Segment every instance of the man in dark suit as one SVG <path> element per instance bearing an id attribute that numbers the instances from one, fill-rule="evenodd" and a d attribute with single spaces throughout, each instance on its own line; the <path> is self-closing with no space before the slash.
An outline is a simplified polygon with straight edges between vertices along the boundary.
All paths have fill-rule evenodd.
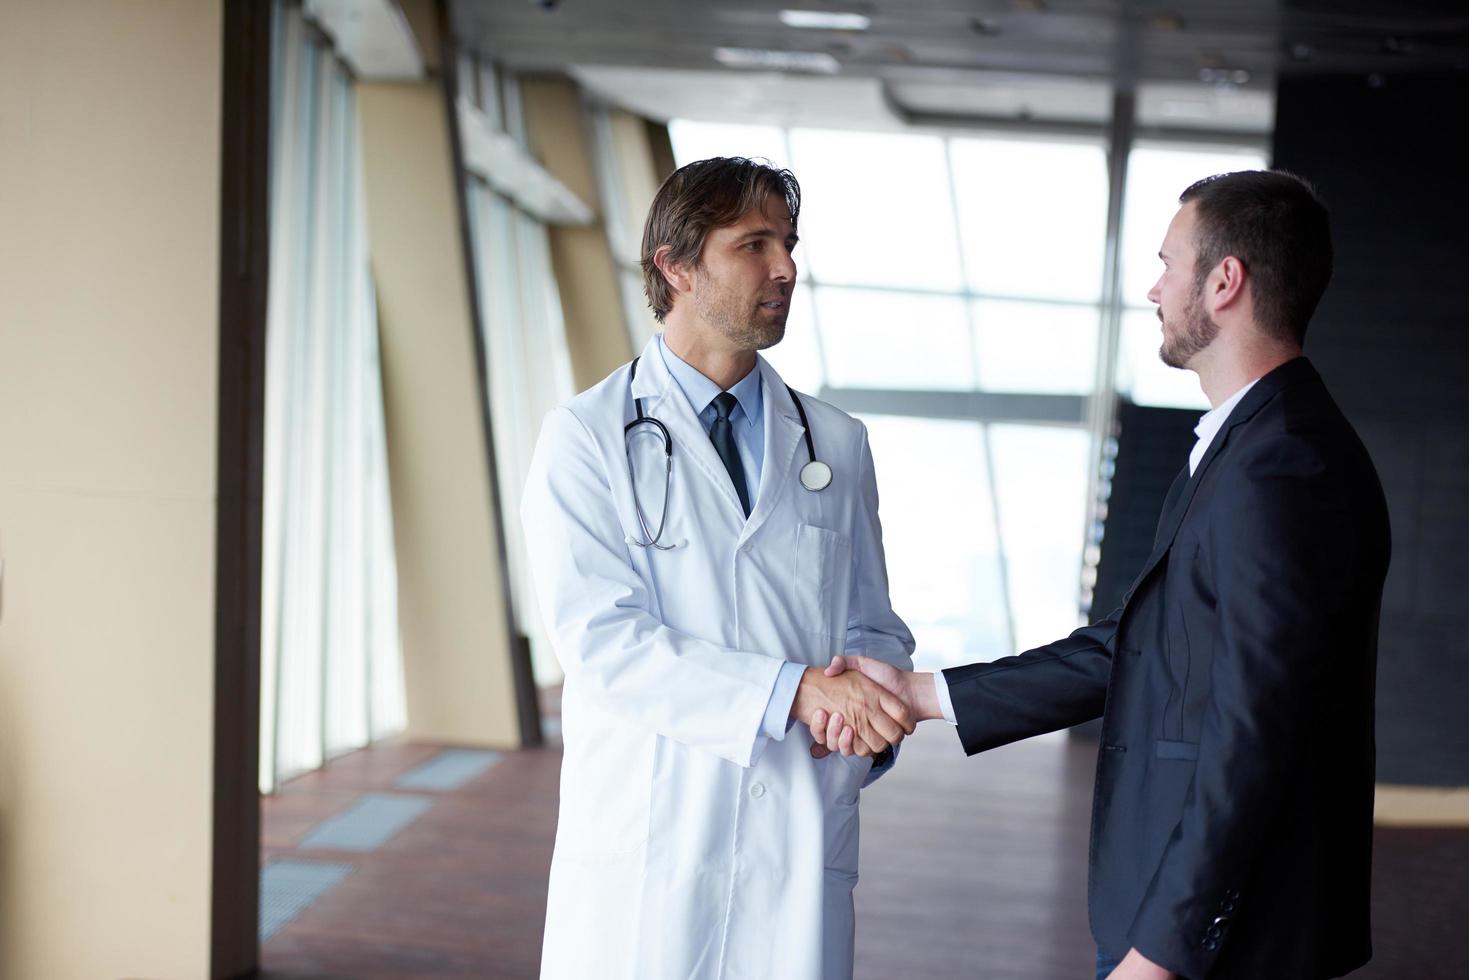
<path id="1" fill-rule="evenodd" d="M 1306 326 L 1331 275 L 1328 214 L 1308 185 L 1287 173 L 1242 171 L 1201 181 L 1185 190 L 1160 252 L 1166 268 L 1148 296 L 1159 308 L 1164 362 L 1196 372 L 1213 409 L 1198 425 L 1198 443 L 1164 503 L 1153 551 L 1118 611 L 1064 639 L 1013 657 L 926 674 L 905 674 L 870 658 L 845 657 L 828 670 L 857 668 L 906 697 L 922 718 L 949 718 L 969 754 L 1104 716 L 1093 803 L 1089 903 L 1100 978 L 1321 978 L 1341 976 L 1370 959 L 1369 898 L 1374 772 L 1374 685 L 1379 608 L 1390 548 L 1387 512 L 1375 470 L 1362 445 L 1301 350 Z M 836 718 L 816 740 L 846 748 L 850 738 Z"/>

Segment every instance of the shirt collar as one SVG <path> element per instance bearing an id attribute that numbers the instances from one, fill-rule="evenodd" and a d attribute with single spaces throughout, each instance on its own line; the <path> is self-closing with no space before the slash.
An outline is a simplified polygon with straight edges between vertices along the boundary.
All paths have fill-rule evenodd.
<path id="1" fill-rule="evenodd" d="M 718 385 L 672 352 L 659 333 L 658 338 L 659 350 L 665 364 L 697 415 L 702 416 L 721 390 Z M 756 366 L 728 390 L 735 396 L 746 423 L 752 427 L 760 424 L 763 405 L 761 377 L 757 362 Z"/>
<path id="2" fill-rule="evenodd" d="M 1221 429 L 1231 412 L 1257 382 L 1258 378 L 1244 386 L 1224 402 L 1201 417 L 1194 430 L 1199 440 L 1208 441 Z"/>

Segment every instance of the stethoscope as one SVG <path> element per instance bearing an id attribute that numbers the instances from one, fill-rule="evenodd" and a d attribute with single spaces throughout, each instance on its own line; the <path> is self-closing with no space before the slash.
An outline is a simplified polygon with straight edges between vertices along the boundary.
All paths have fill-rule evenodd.
<path id="1" fill-rule="evenodd" d="M 634 505 L 645 540 L 637 540 L 629 536 L 627 542 L 644 548 L 651 547 L 658 550 L 671 550 L 676 546 L 659 544 L 666 525 L 671 475 L 673 442 L 666 426 L 656 418 L 645 414 L 641 398 L 633 397 L 636 417 L 624 426 L 625 447 L 631 480 Z M 665 485 L 662 510 L 657 532 L 650 532 L 647 519 L 639 499 L 631 449 L 631 437 L 635 428 L 641 425 L 652 425 L 662 440 L 665 457 Z M 805 489 L 812 492 L 822 491 L 832 483 L 832 470 L 827 464 L 817 459 L 811 429 L 800 397 L 787 385 L 787 390 L 794 402 L 802 423 L 809 460 L 801 469 L 799 479 Z M 639 357 L 631 362 L 629 391 L 635 378 Z"/>

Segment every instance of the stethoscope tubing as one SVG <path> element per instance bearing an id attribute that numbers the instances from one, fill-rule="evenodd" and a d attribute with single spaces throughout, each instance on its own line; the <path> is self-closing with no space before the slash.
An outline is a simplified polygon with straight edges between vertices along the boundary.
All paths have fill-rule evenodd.
<path id="1" fill-rule="evenodd" d="M 645 414 L 641 398 L 633 397 L 636 417 L 624 425 L 624 439 L 635 511 L 645 540 L 641 541 L 629 538 L 629 543 L 641 547 L 667 551 L 676 546 L 659 544 L 666 527 L 673 455 L 673 441 L 666 425 L 656 418 Z M 639 498 L 632 458 L 631 437 L 636 427 L 650 424 L 655 427 L 663 444 L 665 456 L 665 483 L 662 512 L 656 534 L 649 531 L 647 519 Z M 795 405 L 802 425 L 809 461 L 802 469 L 801 482 L 807 490 L 815 492 L 825 489 L 831 482 L 830 467 L 817 459 L 810 424 L 803 404 L 798 394 L 787 384 L 787 390 Z M 629 386 L 635 378 L 639 356 L 631 361 Z M 817 473 L 813 480 L 807 480 L 808 470 Z"/>

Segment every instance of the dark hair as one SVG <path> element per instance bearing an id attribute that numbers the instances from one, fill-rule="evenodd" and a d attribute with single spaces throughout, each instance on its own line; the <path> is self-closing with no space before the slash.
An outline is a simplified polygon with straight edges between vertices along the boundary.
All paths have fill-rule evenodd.
<path id="1" fill-rule="evenodd" d="M 1195 203 L 1197 214 L 1195 276 L 1200 285 L 1211 269 L 1228 256 L 1235 256 L 1246 268 L 1257 322 L 1265 333 L 1280 340 L 1302 344 L 1310 319 L 1331 278 L 1333 262 L 1329 214 L 1313 187 L 1305 180 L 1285 171 L 1239 171 L 1208 177 L 1189 186 L 1179 198 L 1181 204 Z"/>
<path id="2" fill-rule="evenodd" d="M 800 207 L 800 187 L 790 170 L 776 168 L 768 162 L 738 157 L 717 157 L 688 164 L 669 176 L 656 193 L 645 224 L 640 258 L 646 296 L 657 320 L 661 323 L 673 304 L 672 288 L 654 262 L 654 255 L 664 244 L 672 247 L 667 257 L 671 262 L 698 265 L 709 231 L 737 222 L 748 211 L 762 207 L 768 194 L 778 195 L 788 207 L 793 231 L 797 223 Z"/>

